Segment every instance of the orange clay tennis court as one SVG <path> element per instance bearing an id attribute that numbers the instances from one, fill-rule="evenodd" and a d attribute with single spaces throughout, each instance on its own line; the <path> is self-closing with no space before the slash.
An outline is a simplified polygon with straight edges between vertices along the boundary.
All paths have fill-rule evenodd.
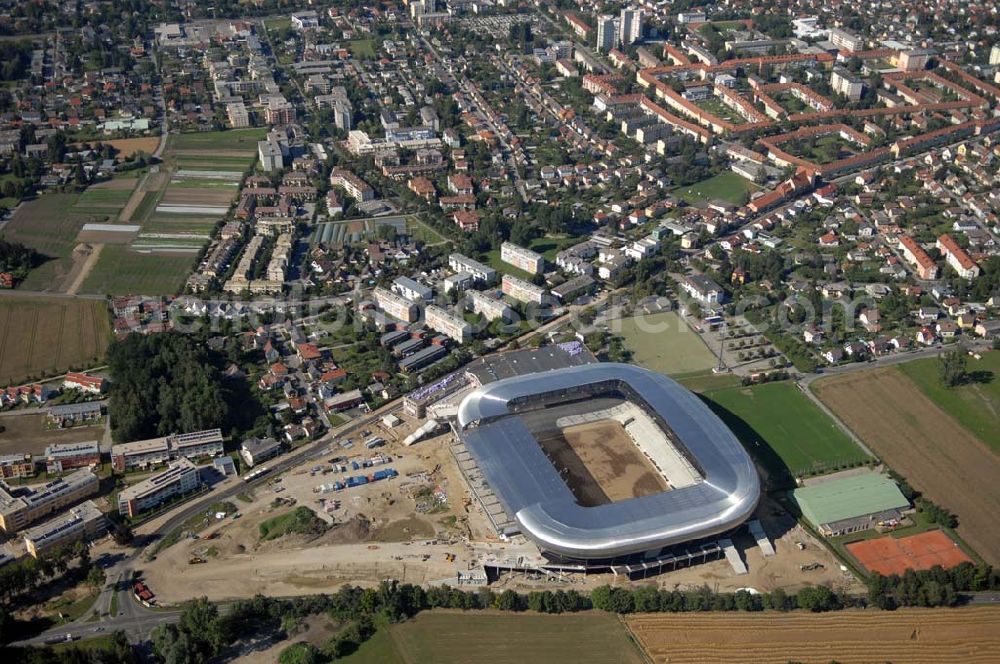
<path id="1" fill-rule="evenodd" d="M 924 570 L 938 564 L 947 570 L 964 562 L 973 562 L 945 532 L 936 530 L 898 539 L 888 537 L 851 543 L 845 546 L 848 550 L 867 570 L 885 575 L 905 573 L 905 569 Z"/>

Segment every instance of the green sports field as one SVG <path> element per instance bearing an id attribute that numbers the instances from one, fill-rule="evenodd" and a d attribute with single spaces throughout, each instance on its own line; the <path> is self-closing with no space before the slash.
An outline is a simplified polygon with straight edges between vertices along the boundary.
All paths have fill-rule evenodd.
<path id="1" fill-rule="evenodd" d="M 967 367 L 969 379 L 966 383 L 954 388 L 943 387 L 939 379 L 939 362 L 937 358 L 919 360 L 902 364 L 897 367 L 914 382 L 924 394 L 995 451 L 1000 453 L 1000 351 L 991 351 L 983 354 L 979 361 L 969 356 Z"/>
<path id="2" fill-rule="evenodd" d="M 505 664 L 509 662 L 585 662 L 589 664 L 640 664 L 644 661 L 638 648 L 628 639 L 625 629 L 615 616 L 596 612 L 556 615 L 496 613 L 485 612 L 465 613 L 454 611 L 435 610 L 421 613 L 411 620 L 382 629 L 356 652 L 342 661 L 352 664 L 415 664 L 432 662 L 436 664 Z"/>
<path id="3" fill-rule="evenodd" d="M 866 460 L 867 456 L 837 425 L 791 382 L 779 382 L 747 387 L 736 387 L 706 392 L 703 397 L 737 435 L 755 458 L 779 481 L 785 473 L 796 476 L 832 470 Z"/>
<path id="4" fill-rule="evenodd" d="M 716 357 L 708 348 L 699 334 L 692 331 L 680 318 L 676 312 L 663 312 L 644 316 L 621 319 L 613 323 L 612 329 L 620 328 L 620 334 L 623 338 L 626 346 L 633 354 L 632 361 L 640 366 L 669 375 L 686 375 L 706 372 L 716 364 Z"/>

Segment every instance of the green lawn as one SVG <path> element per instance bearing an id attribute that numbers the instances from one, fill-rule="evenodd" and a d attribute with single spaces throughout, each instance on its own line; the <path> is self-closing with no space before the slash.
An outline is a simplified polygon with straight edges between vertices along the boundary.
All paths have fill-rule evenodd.
<path id="1" fill-rule="evenodd" d="M 777 382 L 745 388 L 737 387 L 706 392 L 703 398 L 737 435 L 748 449 L 779 484 L 789 475 L 798 476 L 827 471 L 864 461 L 867 457 L 840 428 L 791 382 Z"/>
<path id="2" fill-rule="evenodd" d="M 919 360 L 898 365 L 899 369 L 915 382 L 922 392 L 966 428 L 995 451 L 1000 452 L 1000 350 L 983 354 L 981 361 L 969 357 L 967 369 L 973 380 L 955 388 L 944 387 L 939 380 L 938 358 Z"/>
<path id="3" fill-rule="evenodd" d="M 672 193 L 686 201 L 689 205 L 716 200 L 728 202 L 734 205 L 741 205 L 747 200 L 750 193 L 759 189 L 755 184 L 731 171 L 727 171 L 692 185 L 676 188 Z"/>
<path id="4" fill-rule="evenodd" d="M 256 142 L 265 138 L 268 130 L 265 126 L 259 128 L 235 129 L 220 131 L 184 133 L 170 136 L 170 150 L 245 150 L 250 154 L 256 151 Z"/>
<path id="5" fill-rule="evenodd" d="M 611 328 L 622 336 L 626 346 L 633 354 L 632 361 L 636 364 L 658 372 L 670 375 L 703 373 L 715 366 L 717 359 L 707 347 L 699 334 L 691 330 L 677 314 L 673 311 L 621 319 L 613 324 Z"/>
<path id="6" fill-rule="evenodd" d="M 644 660 L 638 648 L 631 642 L 618 618 L 609 614 L 595 612 L 555 615 L 478 612 L 470 613 L 434 610 L 421 613 L 413 619 L 388 628 L 393 643 L 375 642 L 372 657 L 347 661 L 360 662 L 432 662 L 436 664 L 505 664 L 509 662 L 586 662 L 590 664 L 639 664 Z"/>
<path id="7" fill-rule="evenodd" d="M 125 245 L 106 245 L 92 271 L 83 284 L 81 292 L 114 295 L 139 294 L 144 295 L 163 295 L 174 294 L 180 291 L 187 276 L 194 266 L 194 254 L 161 255 L 157 254 L 145 254 L 132 251 Z"/>
<path id="8" fill-rule="evenodd" d="M 361 59 L 372 59 L 376 57 L 374 40 L 370 39 L 362 39 L 347 42 L 347 46 L 354 56 L 355 57 Z"/>

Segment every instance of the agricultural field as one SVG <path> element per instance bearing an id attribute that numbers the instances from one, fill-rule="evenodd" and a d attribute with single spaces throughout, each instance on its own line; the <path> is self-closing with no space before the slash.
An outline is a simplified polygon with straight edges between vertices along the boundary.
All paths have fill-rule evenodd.
<path id="1" fill-rule="evenodd" d="M 221 131 L 184 133 L 170 136 L 169 152 L 175 154 L 187 151 L 202 152 L 206 155 L 222 155 L 222 151 L 237 151 L 252 154 L 256 152 L 256 142 L 264 139 L 267 133 L 267 128 L 251 128 Z"/>
<path id="2" fill-rule="evenodd" d="M 679 187 L 672 192 L 676 196 L 683 199 L 690 205 L 720 200 L 739 206 L 748 200 L 750 194 L 758 189 L 757 185 L 733 172 L 728 171 L 685 187 Z"/>
<path id="3" fill-rule="evenodd" d="M 96 215 L 109 217 L 112 221 L 117 217 L 128 201 L 137 182 L 135 178 L 111 181 L 90 187 L 80 194 L 73 207 L 73 213 Z"/>
<path id="4" fill-rule="evenodd" d="M 637 614 L 626 618 L 626 624 L 653 662 L 660 664 L 751 662 L 758 664 L 786 664 L 791 661 L 816 664 L 834 661 L 844 664 L 866 664 L 874 662 L 905 662 L 909 664 L 933 664 L 995 662 L 1000 648 L 1000 607 L 973 607 L 958 609 L 901 609 L 893 612 L 863 611 L 844 611 L 822 614 L 804 612 L 740 614 Z"/>
<path id="5" fill-rule="evenodd" d="M 633 353 L 632 361 L 641 366 L 667 375 L 688 374 L 707 371 L 716 365 L 716 358 L 699 335 L 690 329 L 677 313 L 672 311 L 637 317 L 618 319 L 612 325 L 624 339 L 625 346 Z"/>
<path id="6" fill-rule="evenodd" d="M 82 285 L 81 292 L 114 295 L 136 294 L 149 295 L 167 295 L 179 292 L 194 263 L 194 253 L 165 254 L 139 253 L 125 246 L 106 245 L 96 264 Z M 201 239 L 196 239 L 194 251 L 205 242 Z"/>
<path id="7" fill-rule="evenodd" d="M 586 662 L 590 664 L 640 664 L 643 660 L 617 618 L 611 614 L 593 613 L 553 615 L 533 615 L 478 612 L 474 613 L 440 610 L 422 612 L 412 620 L 388 627 L 392 648 L 377 636 L 372 649 L 384 654 L 393 653 L 395 661 L 410 664 L 433 662 L 437 664 L 455 664 L 473 662 L 480 664 L 505 663 L 513 661 L 540 662 Z M 374 659 L 366 658 L 347 661 L 366 662 L 392 662 L 394 659 Z"/>
<path id="8" fill-rule="evenodd" d="M 12 296 L 0 298 L 0 385 L 15 385 L 44 376 L 55 376 L 73 367 L 96 364 L 103 356 L 112 335 L 105 301 L 22 297 Z"/>
<path id="9" fill-rule="evenodd" d="M 840 428 L 790 382 L 777 382 L 749 387 L 736 387 L 706 392 L 704 396 L 711 406 L 738 436 L 748 449 L 775 479 L 779 479 L 785 470 L 793 476 L 800 476 L 829 470 L 866 460 L 867 456 Z"/>
<path id="10" fill-rule="evenodd" d="M 925 395 L 996 452 L 1000 454 L 1000 428 L 997 423 L 1000 418 L 1000 351 L 986 352 L 979 361 L 969 357 L 967 368 L 969 377 L 967 382 L 954 388 L 946 388 L 939 381 L 939 359 L 923 359 L 899 365 L 899 369 L 909 377 Z"/>
<path id="11" fill-rule="evenodd" d="M 93 215 L 76 213 L 73 208 L 79 197 L 75 194 L 46 194 L 22 205 L 3 228 L 2 237 L 9 241 L 19 242 L 31 247 L 50 259 L 31 271 L 19 287 L 26 290 L 58 290 L 73 268 L 73 250 L 76 245 L 76 237 L 85 223 L 97 220 Z"/>
<path id="12" fill-rule="evenodd" d="M 119 152 L 115 155 L 116 161 L 124 161 L 129 159 L 138 152 L 144 152 L 151 155 L 157 149 L 160 139 L 158 136 L 145 137 L 107 140 L 102 140 L 95 142 L 114 147 Z"/>
<path id="13" fill-rule="evenodd" d="M 994 516 L 1000 512 L 1000 488 L 995 480 L 1000 474 L 1000 457 L 921 390 L 903 371 L 894 367 L 852 373 L 820 380 L 814 384 L 813 390 L 871 449 L 927 498 L 956 514 L 959 520 L 956 533 L 987 561 L 993 564 L 1000 564 L 1000 525 Z"/>

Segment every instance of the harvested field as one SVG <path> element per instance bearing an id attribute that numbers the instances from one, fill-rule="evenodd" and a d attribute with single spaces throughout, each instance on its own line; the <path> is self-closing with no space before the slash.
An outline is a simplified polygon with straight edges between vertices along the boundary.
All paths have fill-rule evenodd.
<path id="1" fill-rule="evenodd" d="M 558 435 L 544 438 L 539 441 L 544 452 L 563 473 L 564 479 L 581 506 L 595 506 L 650 495 L 668 490 L 667 484 L 630 438 L 620 423 L 616 421 L 605 420 L 567 427 Z"/>
<path id="2" fill-rule="evenodd" d="M 46 415 L 41 412 L 26 414 L 22 411 L 14 411 L 7 415 L 0 416 L 0 424 L 5 428 L 0 434 L 0 455 L 16 453 L 28 453 L 41 456 L 48 445 L 98 440 L 102 439 L 104 431 L 103 426 L 91 427 L 74 427 L 66 429 L 47 429 L 45 425 Z"/>
<path id="3" fill-rule="evenodd" d="M 907 569 L 926 570 L 938 564 L 947 570 L 964 562 L 973 562 L 946 533 L 936 530 L 902 538 L 885 537 L 849 543 L 846 548 L 854 558 L 870 572 L 877 572 L 884 575 L 897 574 L 902 575 Z"/>
<path id="4" fill-rule="evenodd" d="M 995 517 L 1000 511 L 1000 488 L 996 480 L 1000 475 L 1000 460 L 995 453 L 930 399 L 901 372 L 894 368 L 853 373 L 819 381 L 813 385 L 814 392 L 869 446 L 929 499 L 955 513 L 960 523 L 956 532 L 986 560 L 994 565 L 1000 563 L 1000 524 Z"/>
<path id="5" fill-rule="evenodd" d="M 804 613 L 714 614 L 643 614 L 626 617 L 626 624 L 654 662 L 667 664 L 748 662 L 783 664 L 792 661 L 814 664 L 836 661 L 842 664 L 866 664 L 874 662 L 905 662 L 909 664 L 984 663 L 997 661 L 995 653 L 1000 652 L 1000 607 L 975 607 L 959 609 L 901 609 L 893 612 L 877 611 L 845 611 L 823 614 Z"/>
<path id="6" fill-rule="evenodd" d="M 65 372 L 69 368 L 97 362 L 104 353 L 110 338 L 110 327 L 106 305 L 104 301 L 21 297 L 3 297 L 0 301 L 0 385 L 18 384 L 43 375 L 50 376 Z"/>
<path id="7" fill-rule="evenodd" d="M 433 662 L 437 664 L 453 664 L 475 662 L 479 664 L 507 663 L 513 661 L 536 662 L 585 662 L 589 664 L 639 664 L 642 660 L 616 616 L 596 612 L 556 615 L 522 615 L 485 612 L 466 613 L 455 611 L 436 610 L 422 613 L 413 619 L 390 627 L 390 634 L 402 661 L 411 664 Z"/>

